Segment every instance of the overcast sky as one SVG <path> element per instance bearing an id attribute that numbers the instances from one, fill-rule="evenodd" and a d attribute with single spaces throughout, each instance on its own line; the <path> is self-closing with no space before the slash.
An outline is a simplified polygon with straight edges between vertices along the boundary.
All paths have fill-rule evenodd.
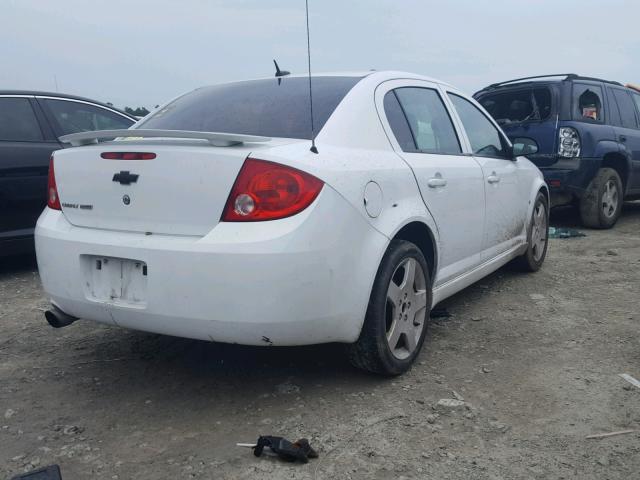
<path id="1" fill-rule="evenodd" d="M 152 107 L 194 87 L 233 80 L 273 75 L 272 58 L 277 58 L 282 68 L 297 73 L 306 72 L 306 38 L 303 0 L 0 0 L 0 88 L 49 90 L 66 92 L 120 105 Z M 470 93 L 492 82 L 528 75 L 569 72 L 640 84 L 640 1 L 636 0 L 310 0 L 312 63 L 313 71 L 388 69 L 412 71 L 447 81 Z"/>

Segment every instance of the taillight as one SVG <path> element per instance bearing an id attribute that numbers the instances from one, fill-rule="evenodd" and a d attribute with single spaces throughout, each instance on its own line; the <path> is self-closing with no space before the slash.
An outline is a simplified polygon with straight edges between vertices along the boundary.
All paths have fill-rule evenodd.
<path id="1" fill-rule="evenodd" d="M 309 174 L 291 167 L 271 162 L 251 158 L 247 158 L 239 173 L 225 206 L 221 220 L 230 222 L 274 220 L 291 216 L 300 212 L 310 205 L 318 195 L 325 183 Z"/>
<path id="2" fill-rule="evenodd" d="M 49 208 L 57 210 L 61 210 L 61 206 L 58 194 L 55 177 L 54 166 L 54 159 L 53 154 L 50 158 L 48 175 L 47 200 L 47 204 Z"/>
<path id="3" fill-rule="evenodd" d="M 104 159 L 117 160 L 151 160 L 156 158 L 156 154 L 148 152 L 102 152 L 100 157 Z"/>
<path id="4" fill-rule="evenodd" d="M 558 154 L 561 157 L 573 158 L 574 157 L 579 157 L 581 148 L 579 135 L 576 129 L 569 127 L 561 127 L 558 133 L 559 137 Z"/>

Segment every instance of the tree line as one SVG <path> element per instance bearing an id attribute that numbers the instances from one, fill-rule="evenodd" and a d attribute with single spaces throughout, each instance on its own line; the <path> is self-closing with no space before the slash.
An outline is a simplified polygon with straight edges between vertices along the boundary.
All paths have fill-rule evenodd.
<path id="1" fill-rule="evenodd" d="M 145 107 L 136 107 L 135 109 L 127 106 L 128 107 L 124 107 L 124 111 L 130 115 L 138 117 L 143 117 L 149 114 L 151 112 Z M 113 105 L 111 102 L 107 102 L 106 105 L 113 107 Z M 157 104 L 155 108 L 159 107 L 158 106 Z"/>

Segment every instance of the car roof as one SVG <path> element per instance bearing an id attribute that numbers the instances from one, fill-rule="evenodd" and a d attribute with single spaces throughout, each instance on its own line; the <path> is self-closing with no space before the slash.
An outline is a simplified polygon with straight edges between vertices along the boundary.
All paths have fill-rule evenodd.
<path id="1" fill-rule="evenodd" d="M 76 100 L 95 104 L 118 112 L 130 118 L 131 120 L 136 121 L 135 117 L 117 108 L 95 100 L 79 96 L 67 94 L 43 91 L 21 90 L 0 90 L 0 96 L 27 96 L 50 97 L 72 100 Z"/>
<path id="2" fill-rule="evenodd" d="M 311 78 L 329 77 L 353 77 L 362 79 L 367 78 L 371 78 L 381 82 L 386 80 L 403 79 L 412 79 L 425 81 L 447 86 L 455 89 L 455 87 L 445 82 L 433 78 L 418 74 L 409 72 L 390 70 L 368 70 L 364 71 L 348 71 L 326 72 L 312 72 Z M 239 80 L 221 83 L 220 85 L 231 83 L 240 83 L 245 81 L 266 80 L 271 80 L 278 77 L 272 76 Z M 296 74 L 289 74 L 279 78 L 308 78 L 309 73 L 298 73 Z M 210 84 L 198 88 L 205 88 L 209 86 L 213 86 L 216 84 Z"/>

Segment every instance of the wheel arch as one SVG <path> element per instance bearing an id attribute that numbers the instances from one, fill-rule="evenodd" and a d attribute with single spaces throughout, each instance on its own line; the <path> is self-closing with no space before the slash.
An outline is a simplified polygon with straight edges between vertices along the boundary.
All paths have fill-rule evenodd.
<path id="1" fill-rule="evenodd" d="M 426 223 L 417 219 L 413 219 L 398 228 L 391 238 L 391 240 L 397 239 L 412 242 L 420 249 L 428 263 L 430 276 L 432 284 L 435 282 L 435 278 L 438 266 L 438 251 L 436 238 L 430 226 Z"/>
<path id="2" fill-rule="evenodd" d="M 546 183 L 545 183 L 539 187 L 538 192 L 542 192 L 546 196 L 549 208 L 550 208 L 551 204 L 550 193 L 550 191 Z"/>
<path id="3" fill-rule="evenodd" d="M 626 194 L 627 188 L 628 190 L 630 171 L 630 163 L 628 157 L 624 154 L 618 151 L 619 152 L 608 152 L 602 157 L 601 168 L 611 168 L 615 170 L 621 178 L 623 186 L 623 194 Z"/>
<path id="4" fill-rule="evenodd" d="M 546 197 L 549 210 L 551 206 L 550 190 L 548 186 L 541 175 L 537 180 L 533 182 L 530 192 L 529 197 L 529 203 L 527 211 L 527 215 L 525 223 L 525 232 L 528 227 L 529 221 L 532 215 L 538 193 L 543 192 Z"/>

